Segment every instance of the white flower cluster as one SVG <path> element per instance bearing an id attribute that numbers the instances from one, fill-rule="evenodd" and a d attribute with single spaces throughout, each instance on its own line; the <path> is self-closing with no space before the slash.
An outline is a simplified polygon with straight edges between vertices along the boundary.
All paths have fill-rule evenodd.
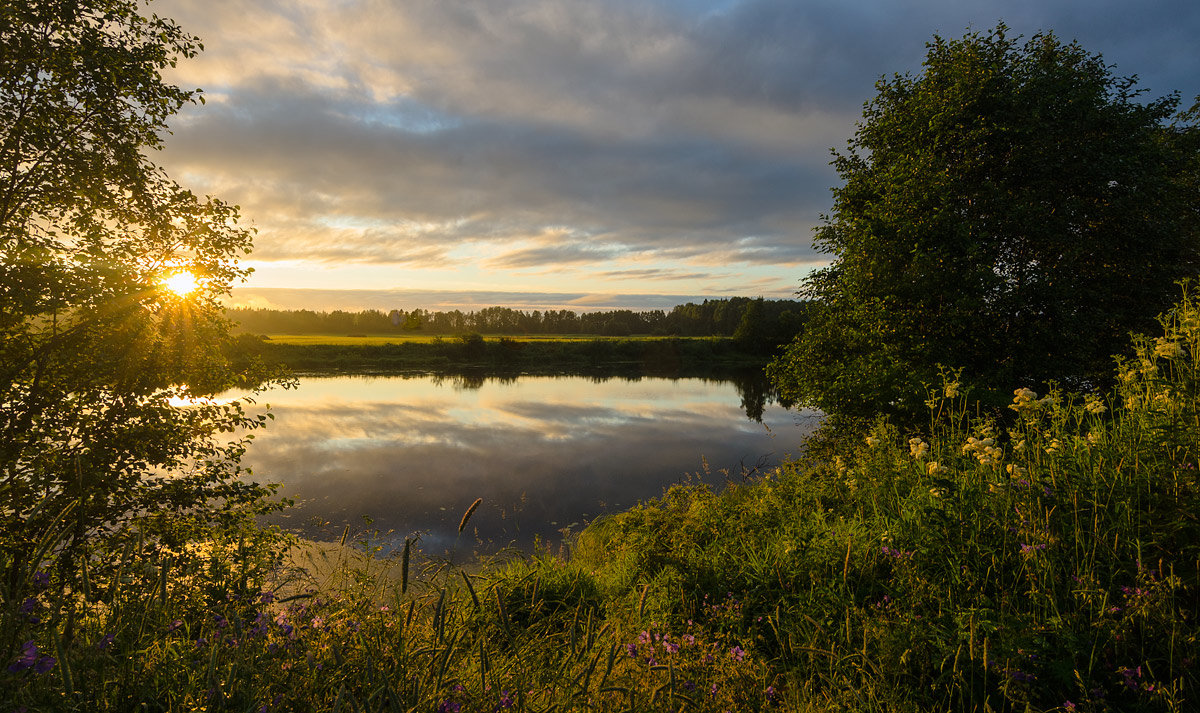
<path id="1" fill-rule="evenodd" d="M 963 448 L 963 454 L 972 454 L 978 460 L 981 465 L 989 466 L 998 464 L 1003 458 L 1003 451 L 999 448 L 995 446 L 995 440 L 990 437 L 979 439 L 970 436 Z"/>
<path id="2" fill-rule="evenodd" d="M 1037 393 L 1027 388 L 1019 388 L 1014 391 L 1013 403 L 1009 405 L 1010 409 L 1019 412 L 1039 409 L 1043 407 L 1054 403 L 1054 396 L 1048 395 L 1039 399 Z"/>
<path id="3" fill-rule="evenodd" d="M 1098 396 L 1094 394 L 1088 394 L 1085 398 L 1085 403 L 1084 408 L 1088 413 L 1098 415 L 1107 411 L 1107 409 Z"/>
<path id="4" fill-rule="evenodd" d="M 923 458 L 928 452 L 930 446 L 919 437 L 909 438 L 909 446 L 912 457 L 919 460 Z"/>
<path id="5" fill-rule="evenodd" d="M 1169 359 L 1173 359 L 1181 356 L 1182 352 L 1180 344 L 1175 341 L 1160 337 L 1155 339 L 1155 347 L 1154 352 L 1155 356 Z"/>

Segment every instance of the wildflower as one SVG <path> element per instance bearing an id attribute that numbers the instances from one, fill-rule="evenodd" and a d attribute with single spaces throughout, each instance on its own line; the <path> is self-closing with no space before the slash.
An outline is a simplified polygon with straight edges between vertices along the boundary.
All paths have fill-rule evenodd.
<path id="1" fill-rule="evenodd" d="M 1099 397 L 1093 394 L 1090 394 L 1085 397 L 1085 403 L 1084 408 L 1088 413 L 1098 415 L 1107 411 L 1106 406 L 1100 401 Z"/>
<path id="2" fill-rule="evenodd" d="M 628 643 L 630 644 L 626 644 L 627 653 L 630 658 L 636 658 L 637 654 L 637 645 L 633 643 Z"/>
<path id="3" fill-rule="evenodd" d="M 940 498 L 945 496 L 946 492 L 945 488 L 938 487 L 934 487 L 929 489 L 930 495 L 936 498 Z"/>
<path id="4" fill-rule="evenodd" d="M 959 395 L 960 383 L 957 381 L 953 381 L 944 383 L 944 397 L 948 399 L 953 399 Z"/>
<path id="5" fill-rule="evenodd" d="M 1019 388 L 1014 391 L 1014 398 L 1012 403 L 1009 408 L 1016 411 L 1020 411 L 1032 406 L 1036 406 L 1037 394 L 1028 388 Z"/>
<path id="6" fill-rule="evenodd" d="M 735 645 L 730 650 L 730 655 L 735 661 L 740 662 L 744 660 L 746 653 L 744 649 L 739 646 Z"/>
<path id="7" fill-rule="evenodd" d="M 1182 351 L 1178 342 L 1161 337 L 1155 340 L 1155 344 L 1154 355 L 1160 357 L 1171 359 L 1178 357 Z"/>
<path id="8" fill-rule="evenodd" d="M 44 674 L 51 670 L 56 662 L 55 658 L 48 656 L 40 656 L 38 648 L 33 640 L 28 640 L 23 644 L 21 654 L 16 661 L 7 667 L 8 673 L 16 673 L 31 669 L 37 674 Z"/>
<path id="9" fill-rule="evenodd" d="M 115 634 L 109 633 L 100 639 L 95 645 L 98 650 L 105 650 L 109 648 L 115 639 Z"/>
<path id="10" fill-rule="evenodd" d="M 979 463 L 986 466 L 999 464 L 1003 457 L 1003 451 L 999 448 L 995 446 L 995 439 L 990 437 L 979 439 L 973 437 L 969 437 L 967 442 L 963 447 L 963 454 L 973 454 Z"/>
<path id="11" fill-rule="evenodd" d="M 1088 433 L 1086 439 L 1088 444 L 1092 446 L 1096 446 L 1101 442 L 1102 438 L 1102 434 L 1098 431 L 1092 431 Z"/>
<path id="12" fill-rule="evenodd" d="M 1138 666 L 1135 670 L 1127 667 L 1122 667 L 1116 672 L 1124 678 L 1123 682 L 1127 687 L 1136 689 L 1138 686 L 1137 680 L 1142 677 L 1142 667 Z"/>
<path id="13" fill-rule="evenodd" d="M 512 707 L 514 703 L 510 693 L 506 690 L 502 690 L 497 706 L 497 709 L 507 709 Z"/>
<path id="14" fill-rule="evenodd" d="M 446 699 L 437 707 L 437 713 L 460 713 L 461 709 L 461 704 L 450 699 Z"/>
<path id="15" fill-rule="evenodd" d="M 1015 464 L 1009 464 L 1006 469 L 1011 478 L 1019 478 L 1026 475 L 1026 469 Z"/>
<path id="16" fill-rule="evenodd" d="M 910 453 L 914 459 L 922 459 L 929 450 L 928 444 L 918 437 L 914 437 L 909 440 Z"/>
<path id="17" fill-rule="evenodd" d="M 171 633 L 182 627 L 183 623 L 181 620 L 175 620 L 166 628 L 165 633 Z"/>
<path id="18" fill-rule="evenodd" d="M 947 469 L 939 464 L 937 461 L 932 461 L 926 464 L 926 471 L 928 475 L 936 475 L 945 472 Z"/>
<path id="19" fill-rule="evenodd" d="M 32 576 L 31 582 L 36 591 L 40 591 L 45 590 L 49 585 L 50 578 L 48 573 L 44 571 L 39 571 Z"/>
<path id="20" fill-rule="evenodd" d="M 875 436 L 871 435 L 865 438 L 865 442 L 866 442 L 868 446 L 874 448 L 881 444 L 881 439 Z"/>
<path id="21" fill-rule="evenodd" d="M 1052 439 L 1045 449 L 1048 454 L 1053 454 L 1059 452 L 1061 449 L 1061 445 L 1058 439 Z"/>

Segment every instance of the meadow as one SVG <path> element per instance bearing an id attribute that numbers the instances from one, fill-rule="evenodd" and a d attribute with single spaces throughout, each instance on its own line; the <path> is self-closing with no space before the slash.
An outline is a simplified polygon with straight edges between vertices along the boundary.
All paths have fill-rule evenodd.
<path id="1" fill-rule="evenodd" d="M 299 373 L 337 373 L 450 372 L 481 369 L 505 373 L 534 373 L 539 374 L 588 373 L 598 370 L 630 370 L 651 375 L 702 375 L 731 368 L 762 368 L 770 354 L 727 337 L 614 337 L 583 335 L 487 336 L 472 333 L 448 337 L 433 335 L 271 335 L 266 338 L 242 334 L 238 345 L 246 354 L 283 365 Z"/>
<path id="2" fill-rule="evenodd" d="M 1187 295 L 1156 338 L 1139 338 L 1134 356 L 1121 362 L 1117 390 L 1110 394 L 1037 394 L 1017 384 L 1006 414 L 979 414 L 952 371 L 929 387 L 929 426 L 908 434 L 880 420 L 865 437 L 814 440 L 805 456 L 763 477 L 714 492 L 702 486 L 678 486 L 627 512 L 593 522 L 562 548 L 529 556 L 508 555 L 461 570 L 421 556 L 417 539 L 389 558 L 378 557 L 382 533 L 345 534 L 306 562 L 284 557 L 295 542 L 273 530 L 230 531 L 200 547 L 173 548 L 161 541 L 131 539 L 116 562 L 80 562 L 78 575 L 42 567 L 59 534 L 39 533 L 39 554 L 8 583 L 1 631 L 21 652 L 4 673 L 0 710 L 415 711 L 754 711 L 1194 711 L 1199 690 L 1197 677 L 1200 558 L 1197 458 L 1200 448 L 1200 305 Z"/>
<path id="3" fill-rule="evenodd" d="M 341 334 L 265 334 L 266 340 L 273 344 L 299 345 L 376 346 L 402 344 L 431 344 L 464 342 L 463 335 L 428 334 L 424 333 L 391 334 Z M 599 341 L 604 342 L 648 342 L 679 339 L 706 341 L 720 338 L 710 337 L 688 337 L 640 335 L 636 336 L 622 336 L 563 334 L 534 335 L 520 334 L 478 335 L 483 341 L 500 343 L 587 342 Z"/>

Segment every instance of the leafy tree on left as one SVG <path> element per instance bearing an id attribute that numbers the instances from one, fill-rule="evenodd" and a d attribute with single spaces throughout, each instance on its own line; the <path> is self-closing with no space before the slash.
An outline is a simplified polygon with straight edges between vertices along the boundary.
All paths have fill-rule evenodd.
<path id="1" fill-rule="evenodd" d="M 106 565 L 105 551 L 130 538 L 176 549 L 268 508 L 269 489 L 240 479 L 245 439 L 227 435 L 237 429 L 260 425 L 264 417 L 247 415 L 240 403 L 179 406 L 179 397 L 206 395 L 237 386 L 251 393 L 279 379 L 238 358 L 218 299 L 248 272 L 236 260 L 251 249 L 251 232 L 237 225 L 237 208 L 212 198 L 199 198 L 172 181 L 149 157 L 167 133 L 167 119 L 201 95 L 164 82 L 161 72 L 202 47 L 171 20 L 140 14 L 137 0 L 0 0 L 0 564 L 3 601 L 18 601 L 36 571 L 51 572 L 68 584 L 88 566 L 96 578 Z M 160 281 L 180 269 L 196 275 L 201 288 L 185 297 L 172 295 Z M 8 624 L 0 634 L 0 656 L 14 651 L 16 633 Z"/>

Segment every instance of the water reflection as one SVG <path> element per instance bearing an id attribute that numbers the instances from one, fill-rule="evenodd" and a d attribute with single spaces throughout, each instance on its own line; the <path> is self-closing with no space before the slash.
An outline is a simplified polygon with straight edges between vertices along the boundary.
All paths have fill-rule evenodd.
<path id="1" fill-rule="evenodd" d="M 536 539 L 552 543 L 560 537 L 560 530 L 661 494 L 663 487 L 709 468 L 705 481 L 718 485 L 725 471 L 737 476 L 743 467 L 772 466 L 797 449 L 812 414 L 786 411 L 762 389 L 753 390 L 744 383 L 696 379 L 562 377 L 474 378 L 340 376 L 304 378 L 299 389 L 270 395 L 276 421 L 256 439 L 245 460 L 261 480 L 283 483 L 283 492 L 299 501 L 281 522 L 311 537 L 323 533 L 312 520 L 330 521 L 333 530 L 369 515 L 376 527 L 403 535 L 419 532 L 426 552 L 492 550 L 511 545 L 530 550 Z M 461 538 L 456 529 L 462 513 L 477 496 L 484 499 Z"/>

